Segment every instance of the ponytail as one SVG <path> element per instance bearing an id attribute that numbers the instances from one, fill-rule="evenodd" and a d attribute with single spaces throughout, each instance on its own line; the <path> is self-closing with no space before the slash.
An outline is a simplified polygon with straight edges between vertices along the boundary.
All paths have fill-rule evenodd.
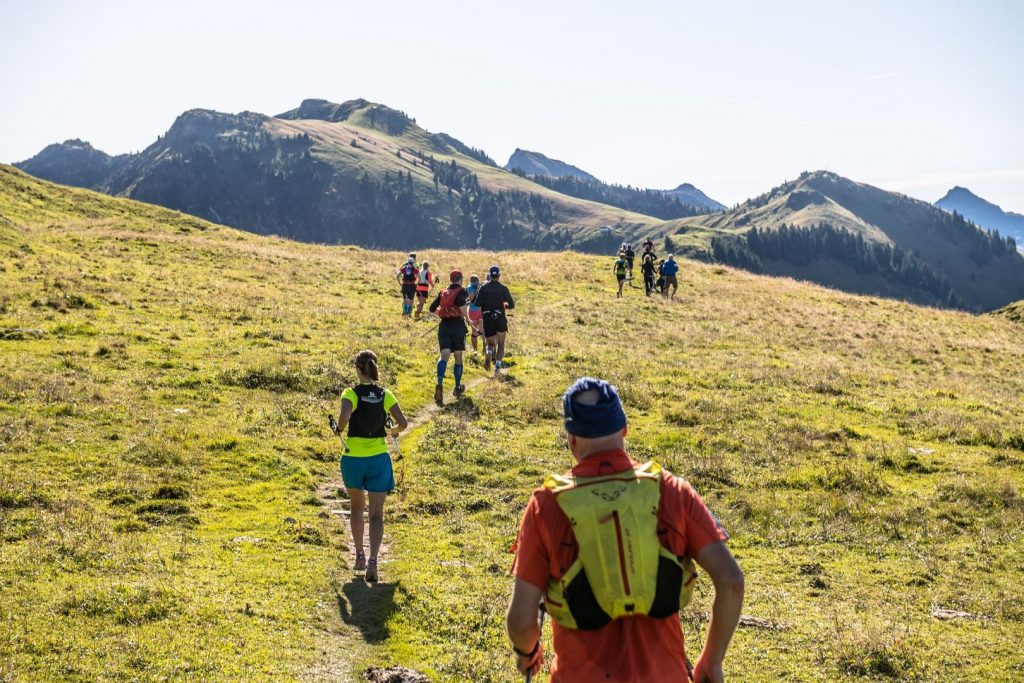
<path id="1" fill-rule="evenodd" d="M 363 350 L 355 357 L 355 366 L 360 373 L 376 382 L 379 381 L 379 374 L 377 362 L 377 356 L 372 350 Z"/>

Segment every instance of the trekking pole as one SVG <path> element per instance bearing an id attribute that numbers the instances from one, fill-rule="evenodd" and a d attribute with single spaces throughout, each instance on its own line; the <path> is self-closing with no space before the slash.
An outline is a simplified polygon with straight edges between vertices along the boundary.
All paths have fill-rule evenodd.
<path id="1" fill-rule="evenodd" d="M 396 484 L 396 489 L 402 486 L 404 479 L 406 463 L 401 453 L 398 439 L 390 431 L 394 424 L 393 419 L 389 416 L 386 423 L 391 441 L 395 451 L 395 460 L 402 462 L 398 480 Z"/>
<path id="2" fill-rule="evenodd" d="M 432 332 L 436 330 L 439 326 L 440 322 L 439 322 L 429 329 L 424 333 L 419 336 L 423 337 Z"/>
<path id="3" fill-rule="evenodd" d="M 539 619 L 539 625 L 538 644 L 543 636 L 543 629 L 546 612 L 543 601 L 538 605 Z M 526 683 L 532 683 L 533 673 L 528 671 L 525 675 L 525 679 Z"/>
<path id="4" fill-rule="evenodd" d="M 343 436 L 338 427 L 338 424 L 336 420 L 333 415 L 329 414 L 328 419 L 329 425 L 332 431 L 338 436 L 341 441 L 343 448 L 344 453 L 348 452 L 347 444 Z"/>

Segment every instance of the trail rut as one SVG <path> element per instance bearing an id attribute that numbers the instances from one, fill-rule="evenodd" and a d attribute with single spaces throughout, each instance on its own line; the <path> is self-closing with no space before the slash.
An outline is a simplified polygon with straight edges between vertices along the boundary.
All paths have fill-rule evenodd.
<path id="1" fill-rule="evenodd" d="M 352 551 L 348 542 L 343 544 L 341 573 L 332 580 L 335 605 L 322 605 L 325 612 L 335 613 L 327 617 L 324 640 L 319 643 L 320 655 L 316 663 L 300 676 L 302 680 L 332 682 L 362 680 L 362 674 L 353 669 L 353 662 L 364 648 L 386 638 L 386 621 L 394 609 L 392 600 L 396 585 L 388 575 L 389 548 L 386 529 L 379 556 L 380 582 L 372 584 L 366 583 L 361 573 L 356 573 L 351 569 Z M 343 485 L 339 470 L 335 469 L 330 477 L 319 484 L 316 492 L 323 509 L 320 516 L 327 516 L 327 523 L 340 531 L 343 538 L 349 538 L 349 500 L 341 494 Z M 399 447 L 407 436 L 430 422 L 444 407 L 430 402 L 415 412 L 407 429 L 399 439 Z M 492 375 L 475 378 L 466 384 L 466 393 L 492 379 Z M 397 462 L 399 484 L 403 483 L 401 473 L 407 464 L 404 460 L 411 455 L 403 451 L 401 460 Z M 446 401 L 453 400 L 453 396 L 447 395 Z"/>

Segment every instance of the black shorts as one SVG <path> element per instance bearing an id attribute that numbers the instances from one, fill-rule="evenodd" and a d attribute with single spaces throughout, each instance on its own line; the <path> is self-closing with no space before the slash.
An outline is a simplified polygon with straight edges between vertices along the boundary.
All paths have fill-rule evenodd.
<path id="1" fill-rule="evenodd" d="M 497 311 L 488 312 L 487 310 L 483 314 L 484 337 L 492 337 L 501 332 L 508 332 L 507 319 L 503 312 Z"/>
<path id="2" fill-rule="evenodd" d="M 626 275 L 624 274 L 616 274 L 616 277 L 618 282 L 622 282 L 626 279 Z"/>
<path id="3" fill-rule="evenodd" d="M 401 291 L 403 298 L 408 299 L 414 299 L 416 292 L 416 287 L 415 283 L 409 284 L 402 283 L 401 287 Z"/>
<path id="4" fill-rule="evenodd" d="M 429 290 L 416 289 L 415 294 L 420 298 L 425 301 L 428 297 L 429 293 Z"/>
<path id="5" fill-rule="evenodd" d="M 464 322 L 460 319 L 456 319 L 453 323 L 446 320 L 442 320 L 438 327 L 438 343 L 441 350 L 447 349 L 453 351 L 464 351 L 466 347 L 466 338 L 467 330 Z"/>

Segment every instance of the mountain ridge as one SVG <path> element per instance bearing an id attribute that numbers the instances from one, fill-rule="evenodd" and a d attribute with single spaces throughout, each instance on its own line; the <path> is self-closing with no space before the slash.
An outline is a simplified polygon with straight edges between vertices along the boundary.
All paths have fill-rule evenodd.
<path id="1" fill-rule="evenodd" d="M 365 246 L 437 245 L 550 249 L 571 246 L 586 250 L 605 250 L 617 242 L 647 232 L 659 219 L 558 193 L 500 168 L 484 153 L 447 134 L 427 132 L 405 113 L 362 99 L 339 103 L 311 99 L 275 117 L 253 112 L 233 114 L 203 109 L 187 109 L 153 144 L 137 154 L 129 155 L 105 177 L 75 175 L 56 163 L 43 164 L 35 157 L 15 165 L 44 178 L 154 203 L 263 234 L 275 233 L 308 241 L 353 243 Z"/>
<path id="2" fill-rule="evenodd" d="M 692 184 L 687 182 L 679 185 L 675 188 L 670 190 L 660 190 L 663 194 L 676 197 L 683 203 L 699 208 L 715 211 L 725 210 L 727 207 L 723 204 L 711 198 L 698 188 Z"/>
<path id="3" fill-rule="evenodd" d="M 573 178 L 592 183 L 598 183 L 613 188 L 624 188 L 641 192 L 656 192 L 678 200 L 683 204 L 705 211 L 717 211 L 725 209 L 725 205 L 714 200 L 690 183 L 683 183 L 670 190 L 650 190 L 629 185 L 623 186 L 604 182 L 580 168 L 567 162 L 549 157 L 542 153 L 516 148 L 503 168 L 533 178 L 537 176 L 554 179 Z M 542 183 L 549 187 L 553 186 L 548 183 Z"/>
<path id="4" fill-rule="evenodd" d="M 991 230 L 996 230 L 1015 239 L 1019 248 L 1024 249 L 1024 215 L 1004 210 L 999 206 L 977 195 L 967 188 L 960 186 L 954 186 L 941 198 L 935 202 L 936 206 L 948 211 L 954 211 L 983 228 Z"/>
<path id="5" fill-rule="evenodd" d="M 568 176 L 594 181 L 600 180 L 587 172 L 569 163 L 548 157 L 542 153 L 516 148 L 503 168 L 512 171 L 520 171 L 528 176 L 540 175 L 554 178 Z"/>
<path id="6" fill-rule="evenodd" d="M 309 242 L 354 244 L 374 248 L 432 247 L 613 252 L 623 241 L 663 240 L 669 249 L 774 275 L 802 278 L 854 293 L 868 293 L 938 306 L 990 311 L 1024 296 L 1019 254 L 1007 255 L 1009 242 L 937 207 L 822 171 L 809 173 L 728 210 L 677 219 L 678 209 L 653 201 L 655 190 L 607 194 L 616 187 L 573 189 L 499 168 L 486 155 L 451 136 L 425 130 L 405 113 L 362 99 L 336 104 L 326 100 L 308 100 L 276 117 L 253 112 L 231 114 L 205 109 L 187 109 L 155 142 L 139 153 L 112 157 L 79 140 L 69 140 L 17 165 L 44 178 L 156 204 L 259 234 L 274 234 Z"/>
<path id="7" fill-rule="evenodd" d="M 18 167 L 38 177 L 58 177 L 67 180 L 66 184 L 82 187 L 94 187 L 100 184 L 107 178 L 121 169 L 130 159 L 130 154 L 110 155 L 95 148 L 89 142 L 75 138 L 48 145 L 36 155 Z"/>
<path id="8" fill-rule="evenodd" d="M 771 274 L 794 276 L 851 291 L 892 296 L 930 305 L 962 307 L 973 311 L 992 310 L 1024 296 L 1024 261 L 1011 240 L 981 230 L 958 215 L 951 214 L 922 201 L 856 182 L 829 171 L 808 172 L 728 211 L 670 222 L 679 229 L 671 239 L 684 252 Z"/>

